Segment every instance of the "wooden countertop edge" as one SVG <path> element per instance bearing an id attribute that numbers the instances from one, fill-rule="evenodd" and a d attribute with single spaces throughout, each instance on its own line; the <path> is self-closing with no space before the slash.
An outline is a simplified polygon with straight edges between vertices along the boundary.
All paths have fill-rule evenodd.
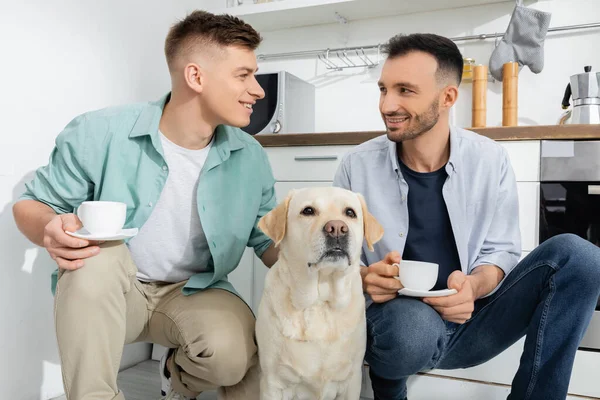
<path id="1" fill-rule="evenodd" d="M 543 126 L 497 127 L 475 128 L 465 128 L 495 140 L 501 141 L 518 140 L 581 140 L 600 139 L 600 125 L 549 125 Z M 300 134 L 263 134 L 253 136 L 265 147 L 301 146 L 322 145 L 356 145 L 386 133 L 382 131 L 358 131 L 353 132 L 310 133 Z"/>

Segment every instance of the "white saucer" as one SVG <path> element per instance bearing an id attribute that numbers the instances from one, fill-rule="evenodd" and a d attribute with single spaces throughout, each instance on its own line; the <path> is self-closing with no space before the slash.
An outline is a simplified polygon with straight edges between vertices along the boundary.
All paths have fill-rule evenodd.
<path id="1" fill-rule="evenodd" d="M 95 240 L 104 241 L 119 240 L 128 239 L 138 234 L 138 228 L 122 229 L 117 232 L 113 234 L 107 235 L 93 235 L 86 230 L 84 227 L 75 232 L 66 231 L 66 233 L 74 237 L 87 240 Z"/>
<path id="2" fill-rule="evenodd" d="M 442 297 L 458 293 L 456 289 L 447 289 L 431 291 L 426 291 L 403 288 L 398 291 L 398 294 L 413 297 Z"/>

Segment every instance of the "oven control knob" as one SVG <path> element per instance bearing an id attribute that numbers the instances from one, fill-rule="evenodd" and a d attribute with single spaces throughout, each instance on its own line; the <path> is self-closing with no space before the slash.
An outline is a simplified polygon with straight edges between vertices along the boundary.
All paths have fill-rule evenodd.
<path id="1" fill-rule="evenodd" d="M 281 124 L 278 120 L 273 124 L 271 125 L 271 129 L 272 133 L 279 133 L 281 129 Z"/>

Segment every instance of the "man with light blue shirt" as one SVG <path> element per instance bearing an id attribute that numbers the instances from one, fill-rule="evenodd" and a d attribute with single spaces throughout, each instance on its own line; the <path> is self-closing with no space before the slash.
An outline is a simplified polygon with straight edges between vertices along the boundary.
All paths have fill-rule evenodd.
<path id="1" fill-rule="evenodd" d="M 14 206 L 15 219 L 20 230 L 33 242 L 46 248 L 60 268 L 54 278 L 56 331 L 67 400 L 124 400 L 124 395 L 117 387 L 117 374 L 124 344 L 146 340 L 171 348 L 159 363 L 164 399 L 193 399 L 202 391 L 218 388 L 220 400 L 258 398 L 257 359 L 253 314 L 226 278 L 237 266 L 247 245 L 270 267 L 277 259 L 277 252 L 268 237 L 257 228 L 258 220 L 275 206 L 274 180 L 266 154 L 256 140 L 238 128 L 249 124 L 253 104 L 265 95 L 255 78 L 257 64 L 254 52 L 261 40 L 259 33 L 238 18 L 195 11 L 171 27 L 164 46 L 172 83 L 172 92 L 157 101 L 89 112 L 74 119 L 58 137 L 48 165 L 39 169 L 21 199 Z M 92 200 L 118 201 L 127 204 L 126 228 L 139 228 L 139 234 L 125 243 L 119 241 L 98 242 L 73 238 L 64 232 L 81 229 L 81 221 L 72 213 L 82 202 Z"/>
<path id="2" fill-rule="evenodd" d="M 372 252 L 363 250 L 361 274 L 367 299 L 367 360 L 376 400 L 401 400 L 407 398 L 406 378 L 421 371 L 472 367 L 491 359 L 526 335 L 524 352 L 508 399 L 565 400 L 576 350 L 590 321 L 600 293 L 600 250 L 589 242 L 574 235 L 559 235 L 545 242 L 519 263 L 521 249 L 516 181 L 506 151 L 495 142 L 472 132 L 449 125 L 449 111 L 456 101 L 463 68 L 463 56 L 451 40 L 430 33 L 392 37 L 386 47 L 388 57 L 383 67 L 379 84 L 381 94 L 379 107 L 387 130 L 386 134 L 358 146 L 345 156 L 335 176 L 334 185 L 362 193 L 372 213 L 384 226 L 385 235 Z M 457 293 L 442 297 L 399 297 L 398 263 L 401 258 L 439 263 L 439 277 L 434 289 L 456 288 Z"/>

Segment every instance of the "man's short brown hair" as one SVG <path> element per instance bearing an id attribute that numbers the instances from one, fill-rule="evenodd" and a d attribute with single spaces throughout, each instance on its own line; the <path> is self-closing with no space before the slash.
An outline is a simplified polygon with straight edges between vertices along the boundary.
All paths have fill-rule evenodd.
<path id="1" fill-rule="evenodd" d="M 463 68 L 463 56 L 455 43 L 450 39 L 436 34 L 418 33 L 414 33 L 408 35 L 400 34 L 393 37 L 383 46 L 383 52 L 387 54 L 389 59 L 403 56 L 412 52 L 419 51 L 427 53 L 435 58 L 438 64 L 436 75 L 438 81 L 446 83 L 445 81 L 449 79 L 458 85 L 460 84 L 462 78 Z"/>
<path id="2" fill-rule="evenodd" d="M 177 57 L 190 51 L 197 45 L 204 46 L 210 46 L 210 45 L 222 47 L 231 46 L 238 46 L 253 50 L 257 48 L 262 40 L 260 34 L 251 26 L 240 19 L 229 15 L 215 15 L 205 11 L 197 10 L 190 14 L 184 19 L 174 24 L 169 31 L 165 43 L 165 55 L 169 69 L 173 69 L 174 61 Z"/>

